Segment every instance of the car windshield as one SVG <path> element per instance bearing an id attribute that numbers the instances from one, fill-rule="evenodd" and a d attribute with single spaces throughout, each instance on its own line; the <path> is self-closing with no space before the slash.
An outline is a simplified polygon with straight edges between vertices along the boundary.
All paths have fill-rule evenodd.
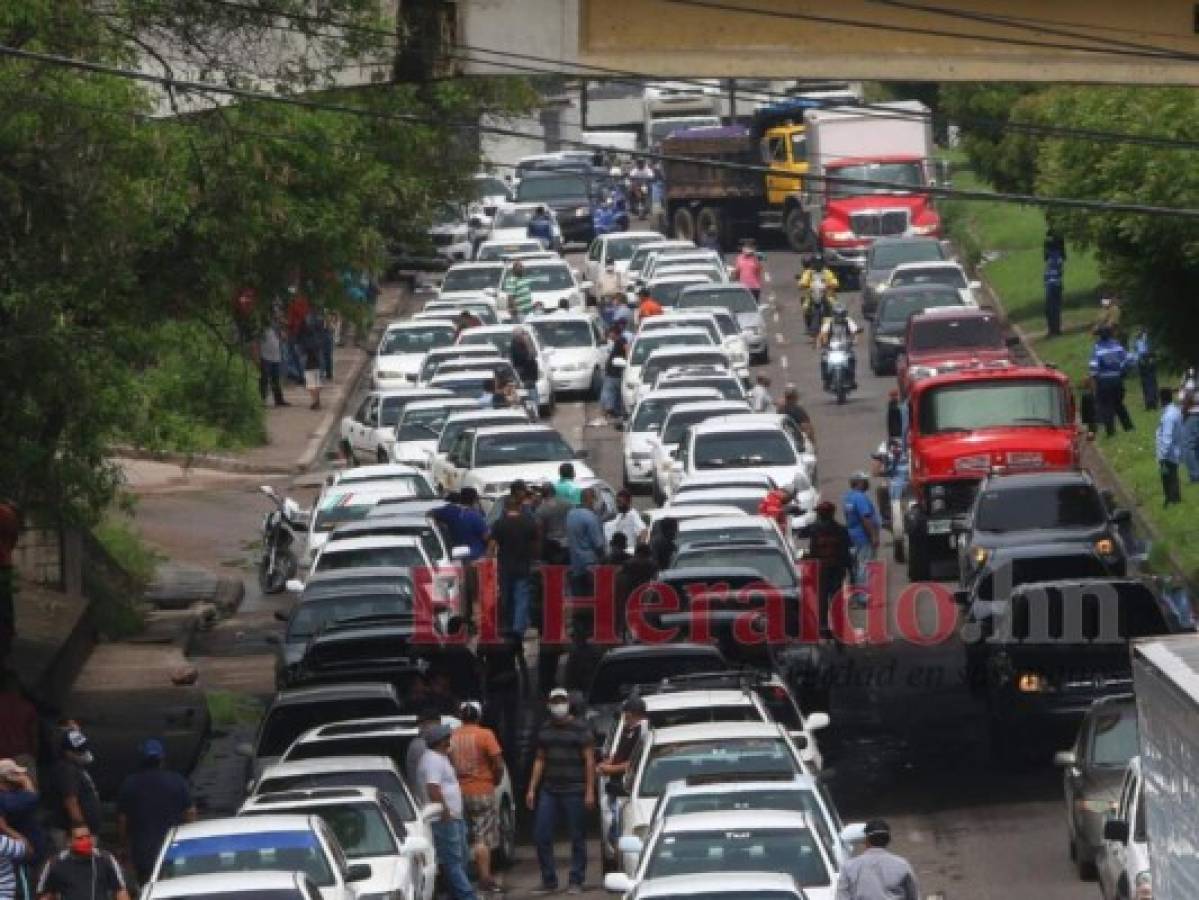
<path id="1" fill-rule="evenodd" d="M 480 332 L 468 332 L 461 335 L 459 343 L 466 346 L 474 346 L 493 345 L 501 357 L 508 358 L 513 339 L 514 332 L 510 329 L 496 331 Z"/>
<path id="2" fill-rule="evenodd" d="M 810 831 L 806 829 L 746 829 L 703 832 L 675 832 L 663 836 L 655 847 L 644 877 L 650 879 L 681 875 L 739 872 L 778 872 L 792 875 L 802 888 L 823 887 L 830 885 L 830 876 L 822 855 Z"/>
<path id="3" fill-rule="evenodd" d="M 636 338 L 630 357 L 630 365 L 637 366 L 643 365 L 653 351 L 669 346 L 696 345 L 709 345 L 713 342 L 707 333 L 679 332 L 667 332 L 652 333 Z"/>
<path id="4" fill-rule="evenodd" d="M 477 261 L 487 261 L 500 260 L 507 256 L 517 253 L 535 251 L 542 249 L 540 242 L 536 241 L 523 242 L 507 244 L 491 244 L 480 247 Z"/>
<path id="5" fill-rule="evenodd" d="M 540 344 L 545 347 L 565 349 L 576 348 L 589 348 L 595 346 L 595 335 L 589 322 L 573 320 L 556 320 L 550 319 L 528 323 L 536 333 Z"/>
<path id="6" fill-rule="evenodd" d="M 411 821 L 416 818 L 409 796 L 396 772 L 385 769 L 363 768 L 359 766 L 352 770 L 338 770 L 269 777 L 264 776 L 256 786 L 256 795 L 275 793 L 313 788 L 334 787 L 374 787 L 388 797 L 402 820 Z M 313 742 L 323 750 L 317 757 L 338 755 L 342 742 L 337 742 L 335 749 L 326 742 Z M 298 753 L 294 756 L 289 754 L 289 759 L 301 760 L 310 758 Z M 295 748 L 301 750 L 306 744 Z"/>
<path id="7" fill-rule="evenodd" d="M 729 360 L 722 352 L 709 352 L 699 350 L 688 353 L 684 359 L 674 355 L 668 357 L 650 358 L 645 363 L 641 373 L 641 383 L 652 384 L 662 372 L 678 366 L 682 362 L 689 364 L 727 367 Z"/>
<path id="8" fill-rule="evenodd" d="M 528 281 L 531 291 L 568 290 L 574 288 L 574 282 L 570 267 L 556 264 L 537 266 L 526 264 L 524 268 L 524 278 Z M 510 273 L 509 280 L 514 280 L 515 276 Z M 509 281 L 504 286 L 508 287 Z"/>
<path id="9" fill-rule="evenodd" d="M 718 705 L 706 704 L 698 706 L 671 709 L 651 710 L 648 714 L 649 726 L 654 729 L 684 725 L 718 722 L 754 722 L 766 720 L 754 705 L 747 703 L 733 705 Z"/>
<path id="10" fill-rule="evenodd" d="M 673 412 L 668 418 L 661 436 L 662 442 L 666 444 L 678 444 L 685 430 L 691 426 L 714 416 L 734 415 L 743 412 L 747 414 L 751 411 L 746 407 L 745 409 L 717 410 L 688 410 Z"/>
<path id="11" fill-rule="evenodd" d="M 561 175 L 529 177 L 522 179 L 517 190 L 517 202 L 557 201 L 578 202 L 582 205 L 590 203 L 588 183 L 586 179 L 577 175 L 565 174 Z"/>
<path id="12" fill-rule="evenodd" d="M 378 697 L 342 698 L 330 700 L 280 705 L 271 709 L 261 727 L 256 754 L 259 758 L 281 756 L 294 740 L 307 730 L 332 721 L 395 715 L 400 711 L 393 697 Z"/>
<path id="13" fill-rule="evenodd" d="M 996 319 L 991 315 L 958 319 L 950 318 L 925 320 L 912 330 L 909 351 L 992 349 L 1001 349 L 1005 346 L 1003 334 Z"/>
<path id="14" fill-rule="evenodd" d="M 675 282 L 658 282 L 651 286 L 651 295 L 663 308 L 672 308 L 676 306 L 681 292 L 685 288 L 695 284 L 712 283 L 712 278 L 694 275 L 688 273 L 687 280 Z"/>
<path id="15" fill-rule="evenodd" d="M 750 431 L 746 432 L 721 432 L 697 436 L 693 453 L 695 467 L 699 470 L 730 468 L 746 468 L 768 466 L 788 466 L 796 464 L 796 454 L 793 446 L 782 431 Z"/>
<path id="16" fill-rule="evenodd" d="M 719 118 L 714 116 L 698 116 L 694 117 L 680 117 L 661 120 L 651 121 L 650 127 L 651 143 L 658 144 L 673 132 L 691 129 L 713 127 L 719 126 L 720 122 Z"/>
<path id="17" fill-rule="evenodd" d="M 446 272 L 441 289 L 442 293 L 465 292 L 480 292 L 487 288 L 493 288 L 497 286 L 503 271 L 503 266 L 495 266 L 452 269 Z"/>
<path id="18" fill-rule="evenodd" d="M 495 217 L 494 224 L 497 229 L 526 227 L 536 211 L 535 207 L 500 210 Z"/>
<path id="19" fill-rule="evenodd" d="M 642 245 L 635 250 L 630 259 L 630 263 L 628 269 L 629 273 L 633 273 L 640 272 L 651 257 L 656 254 L 662 251 L 663 247 L 660 242 L 651 242 L 647 245 Z"/>
<path id="20" fill-rule="evenodd" d="M 796 586 L 796 577 L 793 565 L 774 547 L 751 548 L 741 547 L 728 551 L 717 548 L 705 547 L 678 553 L 670 566 L 675 569 L 704 567 L 750 569 L 754 571 L 768 584 L 781 589 L 790 589 Z M 720 505 L 740 505 L 721 500 Z M 756 513 L 756 508 L 746 511 L 752 514 Z"/>
<path id="21" fill-rule="evenodd" d="M 765 490 L 755 495 L 739 493 L 734 495 L 730 495 L 718 489 L 714 489 L 710 491 L 694 491 L 679 495 L 672 502 L 672 507 L 695 505 L 717 505 L 739 509 L 749 515 L 757 515 L 763 498 L 765 494 Z"/>
<path id="22" fill-rule="evenodd" d="M 408 409 L 403 417 L 397 433 L 397 440 L 402 441 L 411 441 L 434 440 L 439 436 L 442 427 L 449 412 L 445 407 L 436 408 Z"/>
<path id="23" fill-rule="evenodd" d="M 492 380 L 491 376 L 484 376 L 467 378 L 456 376 L 450 376 L 446 380 L 437 382 L 437 386 L 448 390 L 457 398 L 479 398 L 484 391 L 484 387 L 487 382 Z"/>
<path id="24" fill-rule="evenodd" d="M 386 396 L 381 399 L 379 410 L 379 425 L 383 427 L 392 427 L 398 424 L 401 414 L 408 405 L 416 399 L 427 399 L 423 397 L 406 397 Z"/>
<path id="25" fill-rule="evenodd" d="M 494 416 L 454 421 L 447 421 L 442 430 L 437 449 L 437 453 L 447 453 L 462 432 L 469 429 L 475 429 L 492 425 L 513 424 L 513 417 Z"/>
<path id="26" fill-rule="evenodd" d="M 379 807 L 373 804 L 358 803 L 341 806 L 317 806 L 313 811 L 323 819 L 333 832 L 349 859 L 398 855 L 399 849 Z"/>
<path id="27" fill-rule="evenodd" d="M 364 519 L 382 499 L 432 499 L 434 494 L 422 475 L 405 476 L 399 475 L 383 484 L 376 482 L 372 483 L 371 487 L 386 487 L 386 494 L 364 494 L 351 491 L 331 491 L 326 494 L 316 515 L 314 530 L 318 532 L 329 532 L 339 525 Z"/>
<path id="28" fill-rule="evenodd" d="M 588 699 L 591 705 L 613 704 L 622 700 L 635 685 L 654 684 L 671 677 L 725 670 L 728 664 L 714 649 L 712 653 L 684 653 L 601 662 L 592 682 Z"/>
<path id="29" fill-rule="evenodd" d="M 571 460 L 575 455 L 573 450 L 557 432 L 540 430 L 526 433 L 515 432 L 499 435 L 482 436 L 477 439 L 473 467 L 478 468 L 493 466 L 505 466 L 537 462 L 553 462 Z"/>
<path id="30" fill-rule="evenodd" d="M 1104 705 L 1104 711 L 1094 716 L 1089 756 L 1090 765 L 1123 769 L 1139 750 L 1136 706 L 1131 704 Z"/>
<path id="31" fill-rule="evenodd" d="M 913 315 L 932 308 L 962 305 L 961 297 L 955 291 L 922 291 L 884 297 L 879 313 L 881 321 L 888 325 L 903 325 Z"/>
<path id="32" fill-rule="evenodd" d="M 642 236 L 640 237 L 624 237 L 610 238 L 606 243 L 606 248 L 604 258 L 604 263 L 629 260 L 640 245 L 658 239 L 652 236 Z"/>
<path id="33" fill-rule="evenodd" d="M 758 304 L 751 293 L 747 290 L 739 288 L 715 290 L 690 290 L 680 297 L 677 307 L 684 309 L 699 307 L 719 307 L 729 310 L 732 314 L 758 312 Z"/>
<path id="34" fill-rule="evenodd" d="M 896 287 L 915 285 L 940 285 L 958 289 L 967 287 L 967 281 L 963 273 L 960 269 L 949 267 L 935 267 L 933 268 L 897 271 L 892 275 L 891 286 Z"/>
<path id="35" fill-rule="evenodd" d="M 904 263 L 915 262 L 937 261 L 945 259 L 943 250 L 939 241 L 921 240 L 897 242 L 876 243 L 872 249 L 869 268 L 874 269 L 892 269 Z"/>
<path id="36" fill-rule="evenodd" d="M 673 406 L 693 398 L 681 397 L 655 398 L 650 397 L 642 401 L 636 408 L 629 430 L 633 432 L 647 432 L 659 430 L 668 413 Z"/>
<path id="37" fill-rule="evenodd" d="M 454 340 L 454 328 L 449 325 L 428 325 L 391 330 L 385 333 L 378 351 L 379 356 L 424 353 L 432 349 L 451 345 Z"/>
<path id="38" fill-rule="evenodd" d="M 405 545 L 364 548 L 343 549 L 335 543 L 329 545 L 319 556 L 314 571 L 342 570 L 367 567 L 420 567 L 426 565 L 425 560 L 419 548 L 413 545 Z"/>
<path id="39" fill-rule="evenodd" d="M 1061 428 L 1066 425 L 1066 404 L 1062 387 L 1055 381 L 1030 378 L 943 385 L 927 391 L 919 398 L 919 430 L 924 434 L 930 435 L 954 432 L 968 433 L 979 429 L 1015 427 L 1046 427 Z"/>
<path id="40" fill-rule="evenodd" d="M 723 335 L 715 321 L 708 317 L 691 320 L 684 320 L 672 316 L 670 317 L 657 317 L 657 323 L 653 317 L 644 325 L 642 333 L 648 334 L 661 330 L 668 330 L 674 328 L 691 328 L 702 329 L 708 333 L 713 343 L 718 344 L 722 341 Z M 687 364 L 703 365 L 699 362 L 693 364 L 689 360 Z"/>
<path id="41" fill-rule="evenodd" d="M 306 641 L 319 629 L 330 623 L 370 617 L 409 614 L 413 611 L 413 586 L 409 579 L 397 577 L 394 583 L 400 588 L 400 592 L 392 592 L 315 600 L 302 603 L 298 606 L 289 623 L 286 636 L 288 642 Z"/>
<path id="42" fill-rule="evenodd" d="M 1091 484 L 1072 484 L 1055 486 L 1012 488 L 985 491 L 980 495 L 975 524 L 980 531 L 1003 532 L 1055 528 L 1083 528 L 1101 526 L 1108 518 L 1099 492 Z"/>
<path id="43" fill-rule="evenodd" d="M 320 886 L 329 887 L 335 885 L 334 876 L 325 852 L 316 834 L 310 831 L 260 831 L 262 832 L 218 835 L 173 840 L 166 848 L 157 877 L 162 880 L 186 876 L 254 871 L 301 871 Z"/>
<path id="44" fill-rule="evenodd" d="M 898 190 L 894 185 L 901 185 L 916 188 L 925 186 L 924 171 L 920 162 L 896 162 L 892 163 L 863 163 L 828 169 L 828 175 L 838 180 L 828 184 L 829 197 L 840 198 L 876 194 L 895 194 Z M 854 182 L 885 182 L 886 185 L 859 184 Z"/>
<path id="45" fill-rule="evenodd" d="M 748 772 L 778 774 L 801 774 L 792 753 L 781 739 L 770 737 L 757 738 L 715 739 L 663 744 L 654 747 L 643 773 L 638 793 L 644 797 L 658 797 L 668 784 L 696 776 L 728 775 L 738 772 Z"/>
<path id="46" fill-rule="evenodd" d="M 682 531 L 676 540 L 680 554 L 694 544 L 749 542 L 771 540 L 767 532 L 755 525 L 738 526 L 713 526 L 708 528 Z M 675 503 L 685 494 L 680 488 L 675 495 Z"/>

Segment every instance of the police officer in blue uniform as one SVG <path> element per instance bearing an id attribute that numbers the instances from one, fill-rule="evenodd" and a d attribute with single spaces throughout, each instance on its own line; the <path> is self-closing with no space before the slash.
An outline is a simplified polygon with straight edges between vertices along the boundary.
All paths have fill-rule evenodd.
<path id="1" fill-rule="evenodd" d="M 1115 435 L 1114 419 L 1118 417 L 1124 430 L 1129 432 L 1134 426 L 1124 401 L 1124 377 L 1130 365 L 1130 357 L 1124 347 L 1114 337 L 1110 327 L 1103 325 L 1097 331 L 1097 340 L 1093 347 L 1089 363 L 1089 371 L 1094 389 L 1098 418 L 1109 437 Z"/>

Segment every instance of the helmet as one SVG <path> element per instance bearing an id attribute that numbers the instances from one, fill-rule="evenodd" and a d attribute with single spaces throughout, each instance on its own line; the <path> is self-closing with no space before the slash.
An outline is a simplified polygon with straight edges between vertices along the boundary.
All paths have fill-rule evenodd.
<path id="1" fill-rule="evenodd" d="M 833 316 L 837 322 L 845 322 L 848 318 L 848 311 L 842 304 L 836 304 L 833 309 Z"/>

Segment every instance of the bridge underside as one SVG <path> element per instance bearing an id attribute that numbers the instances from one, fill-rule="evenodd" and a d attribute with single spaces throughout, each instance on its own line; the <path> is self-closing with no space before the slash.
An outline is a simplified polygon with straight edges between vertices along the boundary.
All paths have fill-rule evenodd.
<path id="1" fill-rule="evenodd" d="M 1038 81 L 1199 85 L 1199 5 L 1188 0 L 915 0 L 653 0 L 458 0 L 458 42 L 468 48 L 458 63 L 466 73 L 487 74 L 502 70 L 481 60 L 504 60 L 481 50 L 529 55 L 657 77 L 743 77 L 818 79 L 955 81 Z"/>

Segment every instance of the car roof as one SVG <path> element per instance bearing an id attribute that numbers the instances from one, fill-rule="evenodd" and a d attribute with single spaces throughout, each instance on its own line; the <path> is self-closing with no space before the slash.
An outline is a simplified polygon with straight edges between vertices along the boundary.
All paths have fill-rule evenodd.
<path id="1" fill-rule="evenodd" d="M 400 331 L 417 328 L 426 329 L 432 327 L 447 327 L 451 328 L 455 327 L 452 319 L 447 318 L 445 319 L 426 319 L 418 320 L 410 319 L 399 322 L 392 322 L 386 327 L 385 332 Z"/>
<path id="2" fill-rule="evenodd" d="M 980 307 L 963 305 L 959 306 L 933 307 L 910 316 L 909 322 L 913 323 L 946 317 L 966 317 L 977 318 L 986 317 L 998 320 L 998 315 L 994 310 Z M 894 288 L 896 292 L 907 288 Z"/>
<path id="3" fill-rule="evenodd" d="M 551 425 L 539 422 L 530 422 L 526 423 L 516 423 L 512 425 L 491 425 L 475 429 L 476 438 L 480 437 L 510 434 L 543 433 L 552 433 L 561 437 L 560 433 Z"/>
<path id="4" fill-rule="evenodd" d="M 366 697 L 382 698 L 398 696 L 394 686 L 386 682 L 347 682 L 345 683 L 319 685 L 308 687 L 290 688 L 277 692 L 271 704 L 272 709 L 282 706 L 296 705 L 316 701 L 326 701 L 333 702 L 344 700 L 360 699 Z"/>
<path id="5" fill-rule="evenodd" d="M 476 356 L 491 355 L 497 352 L 494 346 L 486 344 L 481 345 L 456 343 L 448 346 L 431 349 L 428 353 L 428 357 Z M 480 326 L 475 328 L 465 329 L 463 333 L 481 331 L 492 326 Z"/>
<path id="6" fill-rule="evenodd" d="M 354 801 L 377 803 L 381 794 L 376 787 L 343 786 L 329 787 L 294 788 L 283 791 L 257 794 L 246 799 L 239 810 L 238 815 L 243 815 L 252 810 L 267 810 L 279 808 L 298 811 Z"/>
<path id="7" fill-rule="evenodd" d="M 258 779 L 259 784 L 271 778 L 281 778 L 351 771 L 368 771 L 387 770 L 399 773 L 398 768 L 392 758 L 381 754 L 356 754 L 340 756 L 332 755 L 303 760 L 277 762 L 266 767 Z"/>
<path id="8" fill-rule="evenodd" d="M 687 491 L 688 496 L 701 496 L 719 504 L 722 498 L 745 499 L 763 496 L 764 491 L 770 490 L 766 485 L 753 486 L 729 485 L 714 485 L 709 487 L 697 487 L 692 490 Z M 668 509 L 674 504 L 683 505 L 694 505 L 690 502 L 673 501 L 667 505 Z"/>
<path id="9" fill-rule="evenodd" d="M 679 487 L 694 488 L 698 490 L 726 486 L 756 486 L 757 484 L 772 485 L 774 480 L 767 474 L 763 472 L 740 470 L 730 471 L 704 471 L 685 476 L 680 482 Z"/>
<path id="10" fill-rule="evenodd" d="M 663 518 L 674 518 L 680 521 L 684 518 L 708 518 L 718 516 L 729 517 L 748 516 L 749 514 L 735 506 L 715 504 L 696 504 L 670 508 L 660 508 L 648 511 L 646 515 L 650 522 Z"/>
<path id="11" fill-rule="evenodd" d="M 787 893 L 800 897 L 805 896 L 798 888 L 793 877 L 787 874 L 771 872 L 743 872 L 739 871 L 723 877 L 718 873 L 693 874 L 669 876 L 645 880 L 638 885 L 636 896 L 641 900 L 665 896 L 670 897 L 682 895 L 702 897 L 707 894 L 727 895 L 731 889 L 740 894 L 753 895 L 771 893 Z"/>
<path id="12" fill-rule="evenodd" d="M 456 424 L 460 422 L 468 422 L 498 417 L 512 419 L 515 423 L 526 422 L 530 424 L 527 413 L 517 409 L 478 409 L 474 410 L 464 410 L 453 412 L 447 417 L 447 424 L 451 422 Z"/>
<path id="13" fill-rule="evenodd" d="M 435 374 L 430 380 L 431 384 L 435 382 L 441 384 L 465 382 L 495 378 L 495 373 L 489 369 L 468 369 L 466 370 Z"/>
<path id="14" fill-rule="evenodd" d="M 446 270 L 446 274 L 456 271 L 463 270 L 468 270 L 489 269 L 503 266 L 503 263 L 499 261 L 466 261 L 456 263 Z"/>
<path id="15" fill-rule="evenodd" d="M 304 883 L 305 875 L 300 872 L 269 870 L 241 871 L 182 876 L 155 882 L 145 886 L 142 897 L 157 900 L 168 900 L 208 895 L 219 898 L 228 896 L 235 898 L 243 893 L 251 893 L 271 891 L 298 891 Z"/>
<path id="16" fill-rule="evenodd" d="M 419 538 L 412 536 L 366 536 L 348 538 L 327 544 L 324 549 L 325 553 L 340 552 L 347 552 L 360 549 L 383 549 L 395 547 L 424 547 Z"/>
<path id="17" fill-rule="evenodd" d="M 520 323 L 499 323 L 492 325 L 483 325 L 471 327 L 463 330 L 460 337 L 484 334 L 501 334 L 511 332 L 518 327 L 520 327 Z M 459 343 L 454 346 L 471 346 Z"/>
<path id="18" fill-rule="evenodd" d="M 670 330 L 665 334 L 674 335 L 682 335 L 690 337 L 692 336 L 710 338 L 708 330 L 695 327 L 682 327 Z M 643 335 L 637 334 L 634 339 L 634 344 L 638 341 L 644 339 L 656 338 L 660 335 L 658 333 Z M 698 346 L 715 346 L 713 345 L 702 344 Z"/>
<path id="19" fill-rule="evenodd" d="M 605 652 L 600 665 L 605 665 L 611 662 L 649 657 L 683 655 L 721 657 L 719 650 L 714 645 L 685 642 L 675 642 L 667 644 L 625 645 L 612 647 Z M 728 667 L 722 664 L 722 668 Z"/>
<path id="20" fill-rule="evenodd" d="M 590 324 L 594 321 L 594 317 L 585 313 L 563 311 L 556 313 L 543 313 L 526 316 L 523 323 L 527 325 L 540 322 L 572 322 Z"/>
<path id="21" fill-rule="evenodd" d="M 737 432 L 743 431 L 748 428 L 757 431 L 785 431 L 777 414 L 764 414 L 751 413 L 730 417 L 717 417 L 698 423 L 692 427 L 693 434 L 703 434 Z"/>
<path id="22" fill-rule="evenodd" d="M 912 261 L 899 264 L 895 268 L 895 272 L 899 272 L 918 269 L 952 269 L 964 271 L 960 263 L 952 260 L 943 260 Z"/>
<path id="23" fill-rule="evenodd" d="M 648 238 L 661 237 L 661 233 L 651 230 L 635 231 L 631 231 L 615 232 L 600 236 L 600 239 L 605 241 L 612 240 L 634 238 Z"/>
<path id="24" fill-rule="evenodd" d="M 416 386 L 409 386 L 396 388 L 371 390 L 370 395 L 383 399 L 408 398 L 433 399 L 438 395 L 428 387 Z"/>
<path id="25" fill-rule="evenodd" d="M 316 817 L 297 814 L 277 814 L 268 816 L 257 816 L 252 818 L 229 817 L 181 824 L 177 825 L 171 841 L 177 841 L 237 834 L 253 834 L 270 831 L 312 831 Z"/>
<path id="26" fill-rule="evenodd" d="M 409 404 L 406 408 L 404 414 L 414 410 L 435 409 L 447 408 L 468 409 L 476 407 L 476 401 L 469 398 L 447 397 L 419 401 Z"/>
<path id="27" fill-rule="evenodd" d="M 701 708 L 715 706 L 754 706 L 754 702 L 748 692 L 731 689 L 698 689 L 675 692 L 657 693 L 648 693 L 643 696 L 648 711 L 662 711 Z"/>
<path id="28" fill-rule="evenodd" d="M 713 739 L 728 740 L 767 738 L 777 738 L 782 739 L 783 735 L 780 724 L 774 722 L 749 721 L 745 722 L 712 722 L 696 723 L 658 728 L 652 732 L 654 745 L 671 744 Z"/>
<path id="29" fill-rule="evenodd" d="M 330 570 L 313 573 L 305 584 L 305 592 L 314 587 L 338 581 L 379 580 L 398 577 L 411 577 L 411 570 L 406 567 L 366 567 L 358 569 Z M 437 504 L 445 504 L 444 500 L 438 499 Z"/>
<path id="30" fill-rule="evenodd" d="M 1090 473 L 1084 470 L 1057 470 L 1050 471 L 992 474 L 985 479 L 984 486 L 988 489 L 1022 488 L 1026 487 L 1049 486 L 1094 485 L 1094 481 Z"/>
<path id="31" fill-rule="evenodd" d="M 715 398 L 721 396 L 715 388 L 705 387 L 670 387 L 654 389 L 648 392 L 638 401 L 638 405 L 652 399 L 671 399 L 681 397 L 711 397 Z"/>
<path id="32" fill-rule="evenodd" d="M 670 782 L 664 792 L 664 796 L 674 797 L 681 795 L 687 796 L 720 793 L 745 792 L 770 788 L 787 790 L 808 791 L 816 790 L 818 785 L 816 776 L 796 773 L 785 777 L 765 778 L 742 777 L 741 773 L 729 773 L 727 780 L 722 778 L 703 781 L 697 784 L 689 784 L 685 781 Z M 648 705 L 649 696 L 646 700 Z"/>
<path id="33" fill-rule="evenodd" d="M 732 411 L 738 409 L 748 409 L 748 404 L 742 400 L 724 399 L 716 400 L 709 400 L 697 401 L 678 404 L 669 411 L 668 416 L 684 412 L 693 412 L 714 411 L 719 412 L 727 410 Z M 746 415 L 752 415 L 748 411 Z"/>
<path id="34" fill-rule="evenodd" d="M 749 289 L 739 283 L 732 282 L 728 283 L 716 283 L 709 286 L 697 285 L 692 287 L 684 288 L 682 294 L 690 293 L 695 294 L 702 292 L 706 293 L 712 291 L 746 293 L 750 293 Z"/>
<path id="35" fill-rule="evenodd" d="M 349 719 L 317 725 L 305 731 L 296 739 L 297 743 L 344 738 L 379 736 L 388 737 L 396 736 L 405 737 L 419 734 L 419 717 L 415 715 L 401 715 Z M 459 721 L 451 717 L 448 721 L 455 722 Z"/>
<path id="36" fill-rule="evenodd" d="M 680 523 L 679 528 L 680 534 L 725 528 L 751 529 L 763 532 L 769 532 L 771 528 L 770 522 L 765 517 L 759 516 L 743 515 L 739 516 L 714 516 L 688 519 Z"/>
<path id="37" fill-rule="evenodd" d="M 654 277 L 649 283 L 650 288 L 656 285 L 664 284 L 687 283 L 710 283 L 693 273 L 687 273 L 673 272 Z"/>
<path id="38" fill-rule="evenodd" d="M 727 358 L 727 353 L 721 346 L 714 344 L 698 344 L 694 345 L 687 344 L 683 345 L 671 345 L 651 351 L 650 359 L 656 358 L 661 359 L 676 356 L 688 356 L 695 353 L 718 354 Z M 678 333 L 676 330 L 670 333 Z"/>
<path id="39" fill-rule="evenodd" d="M 690 813 L 668 817 L 663 820 L 662 833 L 673 833 L 699 831 L 722 830 L 809 829 L 809 820 L 804 813 L 793 811 L 769 810 L 721 810 L 717 811 Z"/>
<path id="40" fill-rule="evenodd" d="M 381 465 L 365 466 L 358 466 L 333 473 L 336 479 L 335 485 L 368 484 L 375 482 L 384 482 L 390 478 L 415 474 L 424 474 L 422 470 L 407 464 L 390 463 Z M 418 402 L 444 402 L 450 398 L 429 398 Z"/>

